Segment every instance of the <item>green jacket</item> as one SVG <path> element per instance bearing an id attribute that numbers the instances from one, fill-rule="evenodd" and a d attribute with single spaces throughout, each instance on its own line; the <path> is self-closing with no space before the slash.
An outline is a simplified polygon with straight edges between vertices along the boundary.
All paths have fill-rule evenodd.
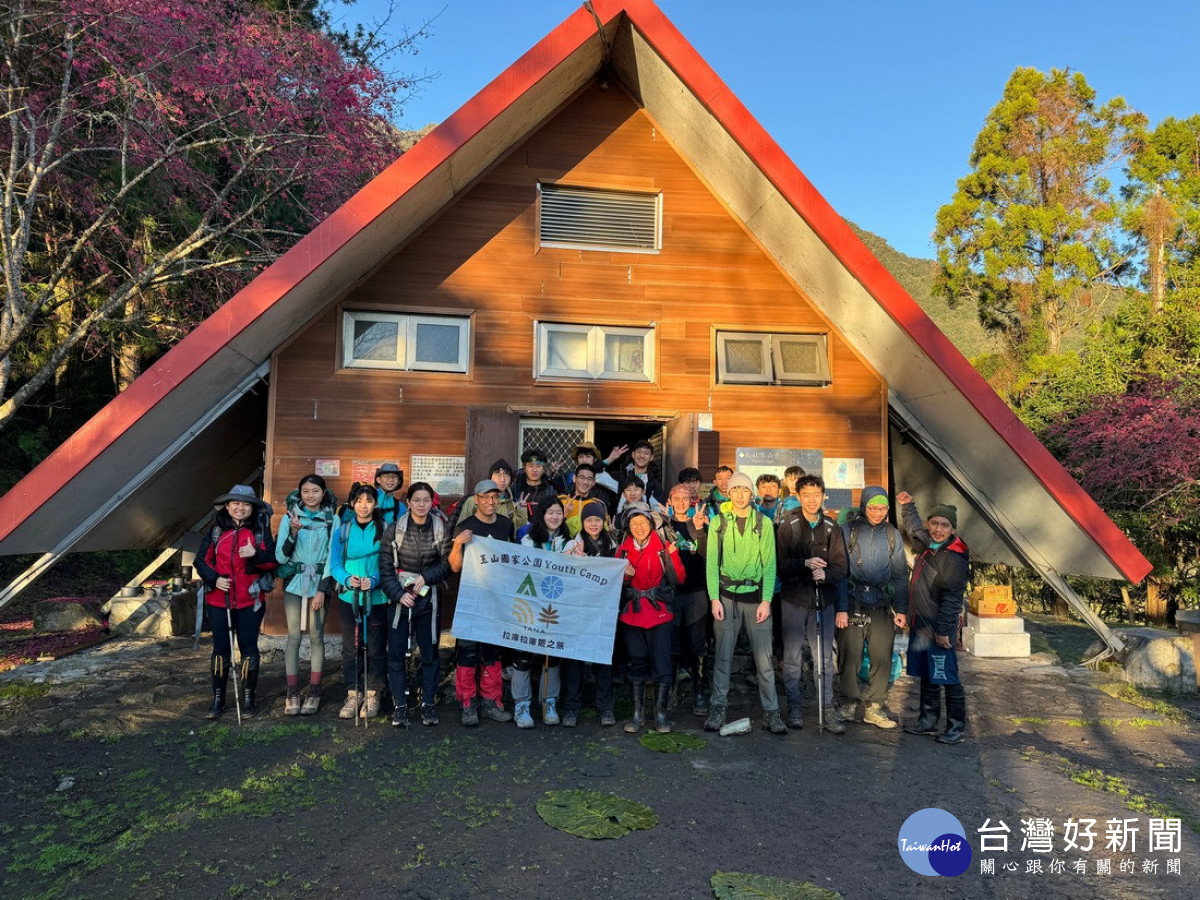
<path id="1" fill-rule="evenodd" d="M 746 584 L 730 584 L 730 582 L 755 581 L 762 602 L 771 602 L 776 580 L 776 552 L 773 522 L 751 507 L 744 535 L 739 529 L 733 509 L 722 513 L 709 523 L 707 537 L 707 586 L 710 600 L 720 596 L 723 579 L 726 585 L 725 594 L 745 594 L 745 600 L 752 600 L 754 591 Z"/>

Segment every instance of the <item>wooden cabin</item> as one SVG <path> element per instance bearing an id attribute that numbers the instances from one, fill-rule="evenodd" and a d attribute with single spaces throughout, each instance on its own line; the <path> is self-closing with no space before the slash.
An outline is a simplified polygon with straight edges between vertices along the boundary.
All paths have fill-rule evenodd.
<path id="1" fill-rule="evenodd" d="M 536 446 L 560 461 L 583 438 L 608 448 L 645 437 L 655 444 L 668 485 L 684 465 L 781 470 L 792 461 L 810 469 L 835 459 L 836 506 L 852 501 L 863 484 L 895 485 L 931 502 L 959 503 L 960 529 L 977 560 L 1029 565 L 1081 612 L 1087 611 L 1062 577 L 1067 573 L 1140 581 L 1150 564 L 1018 419 L 891 276 L 651 0 L 599 0 L 577 11 L 173 348 L 0 501 L 0 554 L 40 552 L 40 559 L 0 594 L 0 605 L 69 550 L 156 547 L 168 554 L 197 545 L 213 498 L 238 481 L 259 481 L 277 507 L 303 476 L 315 469 L 341 494 L 391 460 L 452 499 L 486 475 L 490 462 Z"/>

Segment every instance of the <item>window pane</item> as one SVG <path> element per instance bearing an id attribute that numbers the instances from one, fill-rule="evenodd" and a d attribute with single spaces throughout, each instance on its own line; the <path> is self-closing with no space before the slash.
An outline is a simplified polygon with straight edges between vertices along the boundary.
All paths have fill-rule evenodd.
<path id="1" fill-rule="evenodd" d="M 727 338 L 724 342 L 725 362 L 725 367 L 727 374 L 740 375 L 762 375 L 763 343 L 760 339 L 748 340 L 736 340 Z"/>
<path id="2" fill-rule="evenodd" d="M 394 322 L 355 319 L 354 325 L 354 335 L 353 358 L 357 360 L 382 361 L 395 362 L 398 358 L 399 324 Z"/>
<path id="3" fill-rule="evenodd" d="M 547 369 L 579 370 L 586 371 L 588 367 L 588 352 L 589 338 L 588 333 L 550 330 L 547 334 Z"/>
<path id="4" fill-rule="evenodd" d="M 818 359 L 818 346 L 816 341 L 810 339 L 803 341 L 780 341 L 780 348 L 784 371 L 790 373 L 817 374 L 820 370 Z"/>
<path id="5" fill-rule="evenodd" d="M 608 373 L 632 373 L 643 374 L 645 369 L 644 348 L 644 337 L 640 335 L 605 334 L 605 360 L 604 371 Z"/>
<path id="6" fill-rule="evenodd" d="M 459 346 L 460 330 L 458 326 L 442 325 L 420 322 L 416 325 L 415 350 L 415 363 L 457 364 L 459 360 Z"/>

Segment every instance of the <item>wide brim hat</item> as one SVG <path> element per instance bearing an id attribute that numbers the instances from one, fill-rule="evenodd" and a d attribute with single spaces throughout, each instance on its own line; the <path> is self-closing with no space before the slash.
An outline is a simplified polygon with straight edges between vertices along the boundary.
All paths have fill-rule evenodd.
<path id="1" fill-rule="evenodd" d="M 247 485 L 235 485 L 226 493 L 214 499 L 213 506 L 217 509 L 223 509 L 226 503 L 233 501 L 247 502 L 258 508 L 262 508 L 266 506 L 265 502 L 258 498 L 253 488 Z"/>
<path id="2" fill-rule="evenodd" d="M 576 445 L 572 453 L 572 459 L 577 459 L 581 452 L 590 452 L 598 461 L 603 457 L 597 445 L 591 441 L 583 441 Z"/>
<path id="3" fill-rule="evenodd" d="M 404 474 L 397 464 L 388 462 L 383 464 L 376 469 L 374 475 L 374 479 L 377 483 L 380 477 L 385 474 L 393 474 L 398 476 L 402 485 L 404 481 Z"/>

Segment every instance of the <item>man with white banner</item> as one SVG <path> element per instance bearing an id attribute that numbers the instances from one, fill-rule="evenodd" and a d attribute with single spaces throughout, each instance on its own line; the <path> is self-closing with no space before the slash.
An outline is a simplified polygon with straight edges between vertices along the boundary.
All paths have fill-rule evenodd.
<path id="1" fill-rule="evenodd" d="M 487 537 L 475 537 L 463 549 L 463 566 L 452 630 L 456 638 L 548 654 L 561 658 L 606 664 L 611 663 L 625 560 L 566 555 L 497 541 Z"/>

